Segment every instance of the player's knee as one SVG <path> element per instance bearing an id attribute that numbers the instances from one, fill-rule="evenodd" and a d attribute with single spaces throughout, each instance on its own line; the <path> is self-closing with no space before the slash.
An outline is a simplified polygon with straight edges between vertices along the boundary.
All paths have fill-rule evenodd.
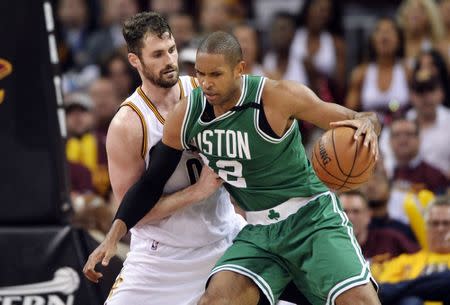
<path id="1" fill-rule="evenodd" d="M 376 292 L 371 282 L 367 284 L 355 287 L 344 292 L 336 298 L 335 305 L 381 305 Z"/>

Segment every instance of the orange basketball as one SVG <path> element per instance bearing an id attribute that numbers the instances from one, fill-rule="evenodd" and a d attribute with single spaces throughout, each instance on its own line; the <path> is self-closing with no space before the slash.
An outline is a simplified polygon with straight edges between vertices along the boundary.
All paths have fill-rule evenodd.
<path id="1" fill-rule="evenodd" d="M 368 181 L 372 174 L 375 163 L 375 159 L 369 148 L 363 145 L 364 136 L 360 136 L 357 140 L 354 140 L 355 129 L 350 127 L 338 127 L 329 130 L 323 134 L 321 138 L 315 143 L 311 158 L 313 167 L 319 179 L 331 189 L 337 191 L 348 191 L 357 188 Z"/>

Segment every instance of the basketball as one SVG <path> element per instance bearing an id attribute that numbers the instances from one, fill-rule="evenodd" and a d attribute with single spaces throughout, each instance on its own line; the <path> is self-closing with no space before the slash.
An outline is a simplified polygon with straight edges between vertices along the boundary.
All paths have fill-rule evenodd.
<path id="1" fill-rule="evenodd" d="M 331 189 L 337 191 L 348 191 L 357 188 L 368 181 L 373 171 L 375 163 L 375 157 L 371 152 L 370 147 L 363 146 L 364 137 L 360 136 L 356 141 L 354 138 L 355 129 L 351 127 L 338 127 L 329 130 L 323 134 L 319 140 L 315 143 L 311 158 L 313 167 L 319 179 Z"/>

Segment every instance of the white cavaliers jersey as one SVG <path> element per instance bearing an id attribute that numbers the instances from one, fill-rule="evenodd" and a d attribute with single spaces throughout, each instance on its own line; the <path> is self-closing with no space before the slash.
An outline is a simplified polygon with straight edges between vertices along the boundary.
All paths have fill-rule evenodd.
<path id="1" fill-rule="evenodd" d="M 141 239 L 152 239 L 158 242 L 175 247 L 201 247 L 213 243 L 226 237 L 238 227 L 242 227 L 243 221 L 241 217 L 236 214 L 229 198 L 229 195 L 222 186 L 217 192 L 207 199 L 182 209 L 158 222 L 134 227 L 130 233 Z M 142 148 L 142 155 L 147 168 L 149 163 L 149 150 L 162 138 L 164 119 L 140 87 L 121 105 L 130 107 L 140 116 L 144 136 Z M 184 151 L 181 159 L 175 171 L 164 187 L 163 193 L 168 194 L 178 191 L 194 183 L 199 176 L 201 171 L 202 163 L 199 158 L 189 151 Z M 180 76 L 178 83 L 181 90 L 181 98 L 188 96 L 193 89 L 197 87 L 196 81 L 193 77 L 185 76 Z"/>

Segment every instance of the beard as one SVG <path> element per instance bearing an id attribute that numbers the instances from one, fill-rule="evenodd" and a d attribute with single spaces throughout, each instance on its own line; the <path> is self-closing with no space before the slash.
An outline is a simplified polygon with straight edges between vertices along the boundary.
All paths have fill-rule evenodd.
<path id="1" fill-rule="evenodd" d="M 168 65 L 162 70 L 157 74 L 156 74 L 151 71 L 143 64 L 143 71 L 142 71 L 145 78 L 155 85 L 164 88 L 170 88 L 174 86 L 178 82 L 179 74 L 178 66 L 174 65 Z M 173 71 L 175 72 L 175 76 L 171 78 L 166 78 L 165 73 L 169 71 Z"/>

